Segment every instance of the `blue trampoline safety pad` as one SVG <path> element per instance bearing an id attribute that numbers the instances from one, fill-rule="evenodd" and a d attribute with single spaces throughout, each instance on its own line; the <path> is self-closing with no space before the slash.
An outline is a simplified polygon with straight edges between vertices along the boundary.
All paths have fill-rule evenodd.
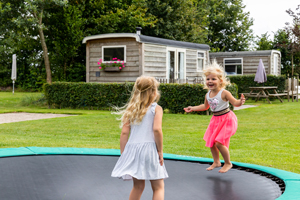
<path id="1" fill-rule="evenodd" d="M 50 147 L 21 147 L 19 148 L 12 148 L 0 149 L 0 157 L 28 156 L 33 155 L 92 155 L 115 156 L 120 156 L 120 150 L 116 149 L 107 149 L 85 148 L 70 148 L 56 147 L 58 148 Z M 278 169 L 251 164 L 236 162 L 231 162 L 235 165 L 238 166 L 257 170 L 262 171 L 277 177 L 281 179 L 285 182 L 286 188 L 285 186 L 285 191 L 277 200 L 298 200 L 300 196 L 300 174 L 298 174 Z M 188 156 L 179 155 L 171 154 L 164 154 L 164 159 L 185 161 L 202 162 L 206 163 L 209 162 L 213 162 L 213 160 L 208 158 L 204 158 Z"/>

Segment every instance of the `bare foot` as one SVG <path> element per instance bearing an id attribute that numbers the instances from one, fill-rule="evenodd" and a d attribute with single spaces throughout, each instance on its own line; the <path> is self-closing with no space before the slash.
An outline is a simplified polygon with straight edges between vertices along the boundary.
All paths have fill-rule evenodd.
<path id="1" fill-rule="evenodd" d="M 209 167 L 205 169 L 208 171 L 210 171 L 217 167 L 221 167 L 221 163 L 219 162 L 220 163 L 215 163 L 215 162 Z"/>
<path id="2" fill-rule="evenodd" d="M 233 165 L 231 163 L 229 164 L 225 163 L 221 169 L 220 168 L 219 173 L 225 173 L 231 169 Z"/>

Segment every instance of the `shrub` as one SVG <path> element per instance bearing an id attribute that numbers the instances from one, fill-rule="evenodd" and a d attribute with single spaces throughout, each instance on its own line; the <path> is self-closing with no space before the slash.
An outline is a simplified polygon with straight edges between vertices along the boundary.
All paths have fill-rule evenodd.
<path id="1" fill-rule="evenodd" d="M 44 89 L 45 97 L 50 108 L 52 106 L 59 108 L 67 108 L 65 107 L 76 108 L 99 109 L 105 110 L 109 109 L 113 106 L 123 106 L 128 100 L 130 96 L 134 83 L 81 83 L 59 82 L 55 82 L 51 84 L 44 84 Z M 203 85 L 199 84 L 160 84 L 161 97 L 159 103 L 164 109 L 168 109 L 170 113 L 184 113 L 183 108 L 192 105 L 198 105 L 204 102 L 205 95 L 207 91 L 203 89 Z M 231 91 L 234 96 L 237 97 L 237 86 L 234 84 L 226 88 Z M 199 112 L 199 114 L 204 114 L 207 112 Z"/>
<path id="2" fill-rule="evenodd" d="M 278 87 L 277 91 L 282 92 L 284 91 L 285 87 L 285 76 L 279 76 L 271 75 L 267 75 L 267 82 L 263 83 L 260 83 L 254 82 L 255 75 L 245 75 L 241 76 L 228 76 L 230 80 L 231 83 L 235 83 L 238 87 L 238 93 L 249 93 L 250 91 L 249 87 L 254 86 L 278 86 Z"/>

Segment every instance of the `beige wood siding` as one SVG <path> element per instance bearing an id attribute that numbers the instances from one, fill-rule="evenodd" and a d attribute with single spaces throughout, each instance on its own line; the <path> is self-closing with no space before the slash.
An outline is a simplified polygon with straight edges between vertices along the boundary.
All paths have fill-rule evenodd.
<path id="1" fill-rule="evenodd" d="M 127 81 L 134 82 L 139 75 L 140 52 L 139 48 L 140 44 L 136 42 L 135 38 L 115 38 L 111 39 L 102 39 L 92 40 L 87 42 L 87 52 L 89 49 L 89 59 L 87 56 L 87 67 L 89 63 L 89 69 L 87 68 L 89 75 L 86 82 L 94 82 L 123 82 Z M 119 72 L 106 72 L 99 69 L 98 61 L 102 58 L 102 46 L 118 46 L 120 45 L 126 45 L 126 67 Z M 100 71 L 100 77 L 96 77 L 96 72 Z"/>
<path id="2" fill-rule="evenodd" d="M 143 69 L 144 75 L 150 76 L 158 78 L 166 78 L 167 56 L 166 51 L 166 46 L 158 45 L 156 45 L 144 44 L 144 48 L 143 61 Z"/>
<path id="3" fill-rule="evenodd" d="M 204 70 L 209 63 L 209 53 L 208 51 L 191 49 L 187 49 L 186 52 L 186 77 L 189 81 L 189 83 L 191 83 L 196 79 L 194 78 L 200 79 L 198 78 L 203 78 L 203 70 L 202 72 L 198 72 L 197 69 L 197 52 L 200 51 L 204 53 Z"/>
<path id="4" fill-rule="evenodd" d="M 195 50 L 187 49 L 186 52 L 186 77 L 189 79 L 194 79 L 196 77 L 197 67 L 197 50 Z"/>
<path id="5" fill-rule="evenodd" d="M 243 57 L 243 75 L 254 74 L 256 73 L 258 67 L 259 61 L 261 58 L 263 62 L 265 68 L 266 74 L 270 74 L 270 56 L 261 56 L 259 57 Z"/>

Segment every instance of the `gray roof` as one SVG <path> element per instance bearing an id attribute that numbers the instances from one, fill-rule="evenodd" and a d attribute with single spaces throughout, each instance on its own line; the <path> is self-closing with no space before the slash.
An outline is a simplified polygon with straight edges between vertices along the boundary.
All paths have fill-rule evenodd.
<path id="1" fill-rule="evenodd" d="M 238 57 L 255 56 L 270 56 L 273 52 L 278 53 L 281 55 L 281 52 L 276 50 L 262 50 L 258 51 L 247 51 L 229 52 L 211 52 L 209 53 L 210 57 Z"/>
<path id="2" fill-rule="evenodd" d="M 163 44 L 169 46 L 174 46 L 184 48 L 190 48 L 197 49 L 208 50 L 210 49 L 209 45 L 203 44 L 194 43 L 188 42 L 179 41 L 167 39 L 160 38 L 156 37 L 141 35 L 139 35 L 140 39 L 141 42 L 146 43 L 159 44 Z"/>
<path id="3" fill-rule="evenodd" d="M 111 33 L 107 34 L 102 34 L 98 35 L 88 36 L 83 39 L 82 43 L 85 43 L 90 40 L 100 39 L 109 38 L 115 38 L 126 37 L 135 38 L 137 42 L 148 43 L 154 44 L 171 46 L 183 48 L 190 48 L 195 49 L 208 50 L 210 49 L 209 45 L 187 42 L 173 40 L 160 38 L 156 37 L 141 35 L 136 34 L 132 33 Z"/>

